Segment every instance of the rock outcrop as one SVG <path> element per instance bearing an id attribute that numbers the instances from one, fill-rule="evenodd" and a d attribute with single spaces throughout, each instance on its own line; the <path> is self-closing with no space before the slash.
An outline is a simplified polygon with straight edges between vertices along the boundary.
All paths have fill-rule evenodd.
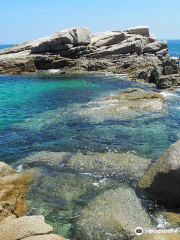
<path id="1" fill-rule="evenodd" d="M 13 168 L 6 164 L 7 163 L 0 162 L 0 240 L 17 240 L 21 239 L 26 240 L 65 240 L 65 239 L 57 235 L 50 233 L 54 230 L 51 226 L 45 223 L 45 218 L 42 216 L 22 216 L 26 210 L 26 205 L 24 201 L 25 196 L 27 188 L 27 185 L 31 179 L 31 175 L 27 173 L 16 173 Z"/>
<path id="2" fill-rule="evenodd" d="M 54 229 L 49 225 L 45 223 L 45 220 L 43 216 L 25 216 L 16 219 L 10 220 L 5 222 L 0 225 L 0 239 L 3 240 L 20 240 L 18 239 L 27 240 L 65 240 L 65 239 L 57 235 L 51 233 Z"/>
<path id="3" fill-rule="evenodd" d="M 137 79 L 142 79 L 148 82 L 153 82 L 160 88 L 164 88 L 180 85 L 179 64 L 178 59 L 171 59 L 168 54 L 168 47 L 166 41 L 157 41 L 154 35 L 149 33 L 149 27 L 145 26 L 144 26 L 127 29 L 123 32 L 119 30 L 90 34 L 90 30 L 86 28 L 80 27 L 68 29 L 56 32 L 49 37 L 46 37 L 29 41 L 22 44 L 5 49 L 0 50 L 0 73 L 22 73 L 33 72 L 37 70 L 62 69 L 64 72 L 95 71 L 110 71 L 116 73 L 128 73 L 133 78 Z M 156 67 L 162 67 L 163 69 L 159 77 L 155 76 Z"/>
<path id="4" fill-rule="evenodd" d="M 173 205 L 180 206 L 180 194 L 179 190 L 180 186 L 180 140 L 175 143 L 176 144 L 171 145 L 169 149 L 163 153 L 161 157 L 155 162 L 145 174 L 139 182 L 138 187 L 147 193 L 152 197 L 160 201 Z"/>
<path id="5" fill-rule="evenodd" d="M 140 226 L 145 229 L 150 228 L 151 224 L 151 220 L 146 212 L 143 208 L 140 201 L 137 197 L 134 191 L 126 185 L 122 185 L 122 186 L 114 190 L 110 190 L 100 195 L 93 200 L 86 209 L 83 210 L 81 215 L 75 226 L 75 232 L 74 232 L 76 239 L 80 240 L 81 239 L 95 240 L 107 239 L 111 240 L 116 239 L 130 239 L 135 233 L 135 229 Z"/>
<path id="6" fill-rule="evenodd" d="M 21 216 L 25 213 L 26 209 L 26 206 L 24 202 L 24 199 L 26 191 L 27 185 L 30 179 L 30 175 L 28 174 L 19 174 L 14 171 L 11 167 L 6 164 L 2 162 L 0 162 L 0 212 L 0 224 L 4 219 L 5 218 L 11 216 L 17 217 Z"/>

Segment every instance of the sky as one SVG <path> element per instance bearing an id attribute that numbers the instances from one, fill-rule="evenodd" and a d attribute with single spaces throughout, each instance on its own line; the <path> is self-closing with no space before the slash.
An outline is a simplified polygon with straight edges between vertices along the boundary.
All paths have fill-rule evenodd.
<path id="1" fill-rule="evenodd" d="M 0 0 L 0 44 L 18 44 L 28 40 L 51 35 L 53 32 L 64 29 L 78 26 L 91 28 L 90 29 L 92 33 L 111 30 L 125 30 L 126 28 L 144 25 L 150 26 L 150 32 L 154 33 L 158 39 L 180 39 L 180 0 Z"/>

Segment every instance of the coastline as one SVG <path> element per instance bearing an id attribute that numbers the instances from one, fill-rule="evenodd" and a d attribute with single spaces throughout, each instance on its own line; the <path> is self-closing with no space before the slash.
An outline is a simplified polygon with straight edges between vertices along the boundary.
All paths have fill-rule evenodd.
<path id="1" fill-rule="evenodd" d="M 90 36 L 89 30 L 85 28 L 76 28 L 58 32 L 47 38 L 35 40 L 4 50 L 0 51 L 0 73 L 18 76 L 42 76 L 41 84 L 31 81 L 32 86 L 28 90 L 28 83 L 19 81 L 17 85 L 17 91 L 11 86 L 17 99 L 21 88 L 27 91 L 22 92 L 24 99 L 32 90 L 36 91 L 28 96 L 29 105 L 25 102 L 16 99 L 21 104 L 6 106 L 13 110 L 22 107 L 22 112 L 15 113 L 16 118 L 20 114 L 20 121 L 16 126 L 9 124 L 9 128 L 14 134 L 13 143 L 17 141 L 16 129 L 20 135 L 27 130 L 27 134 L 20 139 L 20 145 L 30 138 L 30 148 L 37 141 L 36 151 L 32 150 L 33 154 L 28 154 L 17 162 L 19 173 L 15 172 L 11 167 L 2 163 L 2 177 L 0 165 L 0 176 L 3 187 L 0 193 L 7 192 L 8 199 L 0 199 L 3 221 L 0 225 L 0 240 L 64 240 L 59 236 L 52 233 L 52 225 L 60 221 L 60 227 L 65 237 L 80 240 L 108 239 L 112 240 L 118 239 L 120 235 L 122 240 L 130 239 L 134 240 L 163 238 L 170 240 L 180 239 L 180 234 L 175 230 L 180 228 L 179 199 L 179 175 L 180 141 L 176 141 L 179 135 L 168 131 L 167 126 L 178 128 L 178 122 L 173 125 L 167 112 L 175 111 L 166 107 L 165 95 L 161 94 L 161 89 L 170 90 L 180 86 L 179 61 L 169 56 L 166 42 L 159 42 L 150 34 L 148 27 L 139 27 L 123 31 L 111 31 Z M 121 89 L 117 82 L 106 94 L 92 94 L 91 90 L 104 86 L 96 84 L 95 78 L 90 82 L 84 82 L 85 89 L 81 88 L 83 76 L 92 75 L 104 75 L 108 78 L 113 76 L 134 83 L 125 85 Z M 152 156 L 157 149 L 150 149 L 150 140 L 155 142 L 156 138 L 165 143 L 166 147 L 173 143 L 162 155 L 154 158 L 142 157 L 145 151 L 152 151 Z M 33 211 L 47 214 L 49 226 L 43 216 L 21 216 L 25 213 L 25 193 L 32 212 L 26 214 L 31 215 Z M 15 198 L 7 184 L 20 188 L 16 201 L 17 209 L 13 209 L 12 202 L 6 202 Z M 64 80 L 53 85 L 45 82 L 43 77 L 53 78 L 54 83 L 59 76 L 65 76 Z M 54 137 L 54 145 L 51 150 L 46 151 L 46 145 Z M 26 171 L 34 174 L 30 181 L 22 177 Z M 173 231 L 166 236 L 155 231 L 167 229 Z M 43 105 L 35 111 L 30 111 L 22 117 L 22 113 L 41 104 Z M 138 237 L 136 230 L 140 226 L 146 233 Z M 80 79 L 76 78 L 68 84 L 65 78 L 79 75 Z M 145 150 L 141 148 L 137 154 L 134 147 L 135 144 L 144 146 Z M 119 138 L 122 142 L 126 140 L 127 145 L 117 147 Z M 77 99 L 81 92 L 88 98 Z M 56 148 L 60 140 L 63 142 L 60 148 Z M 30 101 L 35 99 L 32 106 Z M 59 109 L 59 102 L 63 107 Z M 24 150 L 28 152 L 26 144 Z M 169 122 L 164 122 L 169 117 Z M 72 133 L 67 129 L 72 128 Z M 75 31 L 75 37 L 71 38 Z M 43 139 L 39 138 L 43 133 Z M 107 148 L 112 144 L 113 148 Z M 101 81 L 107 80 L 103 77 Z M 134 117 L 138 118 L 133 122 Z"/>
<path id="2" fill-rule="evenodd" d="M 33 72 L 41 70 L 59 69 L 61 74 L 69 73 L 88 72 L 112 72 L 118 74 L 128 74 L 131 79 L 138 79 L 150 83 L 154 83 L 160 89 L 168 88 L 180 85 L 179 63 L 178 59 L 170 57 L 168 51 L 168 46 L 166 41 L 157 41 L 155 36 L 149 32 L 149 27 L 145 26 L 138 27 L 127 29 L 122 32 L 120 31 L 110 31 L 91 35 L 89 29 L 80 27 L 59 31 L 53 34 L 49 37 L 34 40 L 15 46 L 6 49 L 0 50 L 0 73 L 5 74 L 21 74 Z"/>

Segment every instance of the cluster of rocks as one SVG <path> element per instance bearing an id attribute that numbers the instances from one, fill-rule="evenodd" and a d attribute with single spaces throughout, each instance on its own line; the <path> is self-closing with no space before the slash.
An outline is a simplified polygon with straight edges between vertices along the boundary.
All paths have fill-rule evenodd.
<path id="1" fill-rule="evenodd" d="M 61 69 L 62 73 L 66 72 L 93 71 L 110 71 L 116 73 L 128 73 L 131 77 L 136 78 L 143 79 L 147 81 L 153 82 L 160 88 L 168 87 L 179 84 L 179 61 L 175 59 L 171 59 L 168 54 L 168 47 L 166 41 L 157 41 L 154 35 L 149 33 L 149 28 L 145 26 L 127 29 L 123 32 L 119 31 L 109 31 L 90 35 L 90 29 L 79 27 L 56 32 L 49 37 L 46 37 L 34 40 L 15 46 L 0 51 L 0 73 L 18 73 L 33 72 L 38 70 Z"/>
<path id="2" fill-rule="evenodd" d="M 21 239 L 26 240 L 65 240 L 65 239 L 57 235 L 50 233 L 54 230 L 50 225 L 46 224 L 43 216 L 23 216 L 26 211 L 26 205 L 24 201 L 25 196 L 27 188 L 27 185 L 31 179 L 31 175 L 27 173 L 20 174 L 15 172 L 10 166 L 0 161 L 0 240 L 17 240 Z"/>
<path id="3" fill-rule="evenodd" d="M 180 206 L 178 189 L 180 185 L 179 180 L 179 153 L 180 141 L 174 144 L 150 167 L 150 160 L 138 157 L 132 154 L 105 153 L 103 154 L 97 153 L 79 154 L 56 152 L 41 152 L 34 155 L 30 156 L 23 160 L 23 169 L 31 169 L 46 168 L 58 172 L 84 173 L 101 174 L 108 179 L 118 177 L 119 184 L 109 188 L 105 188 L 88 203 L 80 213 L 78 217 L 74 219 L 73 230 L 73 239 L 82 240 L 91 240 L 98 239 L 111 240 L 120 239 L 125 240 L 129 239 L 136 240 L 142 240 L 146 239 L 151 240 L 158 239 L 169 240 L 180 239 L 180 235 L 177 231 L 180 226 L 180 214 L 173 212 L 173 208 L 168 211 L 157 211 L 152 215 L 148 214 L 145 202 L 140 197 L 142 191 L 152 198 L 159 201 L 177 206 Z M 158 226 L 159 223 L 155 219 L 162 219 L 166 224 L 166 229 L 171 231 L 165 234 L 156 232 L 160 229 L 165 229 Z M 126 178 L 135 180 L 135 189 L 127 183 L 119 182 L 119 181 Z M 146 233 L 140 236 L 136 236 L 135 229 L 139 227 L 143 228 Z"/>
<path id="4" fill-rule="evenodd" d="M 112 189 L 98 196 L 82 211 L 81 215 L 75 225 L 75 229 L 74 233 L 77 239 L 86 239 L 90 240 L 97 239 L 125 239 L 142 240 L 147 239 L 151 240 L 158 239 L 169 240 L 180 239 L 180 235 L 178 231 L 180 224 L 180 214 L 176 212 L 171 212 L 174 208 L 169 206 L 169 211 L 160 211 L 155 214 L 155 218 L 161 218 L 166 225 L 166 229 L 164 225 L 165 230 L 172 229 L 167 233 L 158 233 L 158 229 L 160 229 L 154 222 L 147 213 L 141 202 L 134 191 L 127 184 L 123 184 L 116 189 Z M 169 149 L 163 153 L 161 157 L 153 164 L 140 180 L 137 184 L 136 190 L 142 191 L 152 198 L 161 202 L 175 206 L 180 206 L 180 197 L 179 193 L 180 183 L 180 166 L 179 162 L 180 158 L 180 140 L 175 143 L 176 144 L 171 145 Z M 132 238 L 135 234 L 135 229 L 140 226 L 146 233 L 138 237 Z"/>

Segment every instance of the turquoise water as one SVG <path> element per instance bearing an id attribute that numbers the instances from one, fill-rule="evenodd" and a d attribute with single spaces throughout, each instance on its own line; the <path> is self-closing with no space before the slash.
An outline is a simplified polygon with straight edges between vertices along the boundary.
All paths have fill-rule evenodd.
<path id="1" fill-rule="evenodd" d="M 151 90 L 151 87 L 134 81 L 126 80 L 117 75 L 94 74 L 80 75 L 74 75 L 38 74 L 20 76 L 0 75 L 0 159 L 15 166 L 23 163 L 23 159 L 31 154 L 43 151 L 55 151 L 76 153 L 99 152 L 131 152 L 143 157 L 147 157 L 156 160 L 164 150 L 177 140 L 180 139 L 180 130 L 179 126 L 180 118 L 180 89 L 173 91 L 166 91 L 162 93 L 166 99 L 163 111 L 147 113 L 143 113 L 131 116 L 113 116 L 105 114 L 97 109 L 102 104 L 100 100 L 105 96 L 116 93 L 126 88 L 137 87 Z M 73 221 L 81 210 L 94 197 L 119 183 L 116 179 L 101 179 L 101 176 L 94 176 L 69 173 L 39 167 L 28 192 L 27 197 L 28 209 L 27 214 L 41 214 L 45 215 L 47 221 L 53 225 L 56 233 L 66 237 L 71 237 L 71 228 Z M 171 51 L 172 55 L 178 55 L 178 48 L 172 46 Z M 97 183 L 102 183 L 97 188 Z"/>
<path id="2" fill-rule="evenodd" d="M 102 152 L 110 150 L 124 152 L 133 151 L 142 156 L 150 157 L 156 159 L 165 148 L 178 139 L 179 133 L 178 125 L 179 121 L 179 103 L 176 98 L 168 99 L 169 109 L 163 114 L 151 114 L 139 117 L 126 119 L 101 119 L 101 115 L 98 120 L 92 116 L 85 116 L 77 114 L 83 109 L 88 113 L 87 103 L 95 101 L 96 104 L 96 98 L 116 92 L 128 87 L 146 87 L 132 81 L 123 80 L 115 76 L 92 75 L 51 77 L 35 76 L 0 76 L 0 143 L 1 148 L 0 159 L 9 163 L 11 163 L 34 152 L 45 150 L 58 151 L 69 151 L 73 152 L 82 151 L 84 152 L 89 151 Z"/>
<path id="3" fill-rule="evenodd" d="M 162 93 L 166 96 L 166 103 L 163 111 L 143 114 L 126 118 L 122 116 L 115 118 L 104 115 L 101 113 L 92 114 L 91 109 L 96 107 L 102 97 L 130 87 L 138 87 L 146 89 L 152 89 L 142 84 L 128 80 L 124 80 L 117 75 L 88 74 L 86 75 L 56 76 L 55 75 L 45 76 L 32 75 L 26 76 L 0 76 L 0 144 L 1 148 L 0 155 L 0 160 L 13 164 L 18 160 L 18 163 L 14 165 L 19 166 L 19 161 L 29 155 L 41 151 L 59 151 L 75 153 L 79 152 L 84 153 L 89 152 L 132 152 L 145 157 L 149 157 L 154 160 L 169 146 L 180 138 L 180 131 L 179 127 L 180 115 L 180 91 Z M 43 214 L 48 222 L 54 226 L 55 232 L 65 237 L 71 237 L 71 227 L 80 210 L 86 206 L 87 202 L 100 193 L 120 183 L 115 179 L 105 179 L 100 176 L 85 175 L 61 172 L 52 168 L 48 169 L 38 167 L 37 172 L 32 182 L 27 195 L 28 210 L 27 215 Z M 94 184 L 104 183 L 98 187 Z"/>

